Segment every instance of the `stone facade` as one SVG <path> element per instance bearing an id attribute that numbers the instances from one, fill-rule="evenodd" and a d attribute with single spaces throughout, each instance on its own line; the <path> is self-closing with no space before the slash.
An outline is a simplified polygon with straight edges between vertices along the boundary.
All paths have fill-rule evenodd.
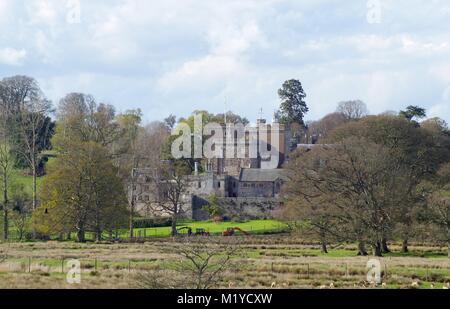
<path id="1" fill-rule="evenodd" d="M 232 220 L 243 220 L 266 219 L 272 218 L 275 210 L 279 208 L 282 204 L 278 198 L 247 198 L 242 197 L 238 198 L 218 198 L 217 202 L 221 210 L 223 217 Z M 203 207 L 208 205 L 208 201 L 197 196 L 192 201 L 192 213 L 189 213 L 189 217 L 195 220 L 209 220 L 209 214 L 204 211 Z"/>
<path id="2" fill-rule="evenodd" d="M 225 142 L 223 158 L 204 160 L 204 173 L 186 177 L 186 188 L 182 201 L 186 216 L 197 220 L 205 218 L 205 213 L 201 208 L 206 205 L 209 197 L 213 195 L 217 197 L 226 216 L 237 218 L 269 218 L 271 212 L 280 205 L 279 196 L 283 182 L 287 179 L 285 170 L 281 169 L 282 165 L 288 158 L 290 143 L 290 132 L 280 125 L 277 132 L 271 132 L 273 125 L 266 128 L 264 132 L 260 130 L 260 124 L 265 124 L 265 120 L 260 119 L 255 129 L 258 133 L 256 142 L 264 147 L 272 148 L 271 144 L 271 133 L 277 134 L 279 138 L 279 146 L 276 150 L 279 156 L 278 169 L 263 169 L 264 161 L 258 153 L 257 158 L 249 158 L 249 146 L 252 142 L 247 135 L 243 144 L 235 139 L 232 146 L 229 142 Z M 163 211 L 154 211 L 156 205 L 164 199 L 163 185 L 156 187 L 151 180 L 151 171 L 141 170 L 137 172 L 136 181 L 131 192 L 136 203 L 136 209 L 143 216 L 166 216 Z M 232 158 L 226 158 L 227 147 L 234 146 L 235 152 Z M 241 159 L 237 154 L 238 149 L 245 149 L 246 157 Z"/>

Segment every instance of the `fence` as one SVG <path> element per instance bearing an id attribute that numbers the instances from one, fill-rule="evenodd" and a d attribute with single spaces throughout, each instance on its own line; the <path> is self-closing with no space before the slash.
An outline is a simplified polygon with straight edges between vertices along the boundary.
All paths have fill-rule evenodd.
<path id="1" fill-rule="evenodd" d="M 289 265 L 277 262 L 271 262 L 266 266 L 265 270 L 275 275 L 279 274 L 283 276 L 288 272 L 294 275 L 294 278 L 301 279 L 308 279 L 314 281 L 316 275 L 328 275 L 330 283 L 334 280 L 346 280 L 352 278 L 370 285 L 370 283 L 367 279 L 367 275 L 370 270 L 365 262 L 361 261 L 358 263 L 343 263 L 341 262 L 326 264 L 318 262 L 304 263 L 297 263 Z M 77 259 L 80 263 L 80 273 L 92 275 L 101 272 L 119 271 L 125 273 L 131 273 L 154 269 L 161 269 L 161 260 L 151 259 L 144 260 L 130 259 L 101 259 L 95 258 L 87 258 Z M 50 259 L 30 257 L 17 259 L 8 257 L 0 262 L 0 273 L 45 273 L 49 274 L 54 273 L 66 274 L 71 270 L 67 263 L 72 258 L 66 257 Z M 392 277 L 405 276 L 410 277 L 409 271 L 414 271 L 414 277 L 423 282 L 439 282 L 443 283 L 448 282 L 447 272 L 448 268 L 438 268 L 426 265 L 422 267 L 418 267 L 394 265 L 389 265 L 389 261 L 381 261 L 380 277 L 382 282 L 386 282 Z"/>
<path id="2" fill-rule="evenodd" d="M 134 237 L 130 237 L 129 230 L 114 230 L 111 236 L 107 231 L 102 234 L 102 240 L 108 241 L 108 240 L 112 241 L 117 240 L 128 241 L 132 240 L 145 241 L 146 239 L 171 237 L 171 227 L 159 227 L 157 228 L 134 228 Z M 283 233 L 287 231 L 287 227 L 280 223 L 275 224 L 263 224 L 246 226 L 245 232 L 251 235 L 274 234 Z M 10 229 L 8 241 L 24 241 L 33 239 L 32 233 L 28 232 L 23 233 L 22 237 L 20 237 L 20 233 L 16 230 Z M 69 233 L 71 234 L 57 235 L 53 235 L 50 240 L 70 241 L 76 239 L 76 233 Z M 227 227 L 211 229 L 207 228 L 204 230 L 212 236 L 220 236 Z M 95 233 L 91 232 L 86 232 L 85 237 L 87 241 L 95 241 Z M 187 235 L 187 230 L 177 232 L 180 235 Z M 192 227 L 192 231 L 195 235 L 196 230 L 196 226 Z M 0 232 L 0 238 L 3 238 L 3 232 Z M 187 222 L 185 226 L 191 226 Z M 229 227 L 235 227 L 232 223 Z"/>

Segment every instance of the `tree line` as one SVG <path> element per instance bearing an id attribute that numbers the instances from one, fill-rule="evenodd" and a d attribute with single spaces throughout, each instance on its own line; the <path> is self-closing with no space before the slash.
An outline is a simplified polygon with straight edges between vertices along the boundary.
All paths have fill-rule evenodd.
<path id="1" fill-rule="evenodd" d="M 183 213 L 181 199 L 187 187 L 183 177 L 192 173 L 196 162 L 191 159 L 174 160 L 170 155 L 171 131 L 180 121 L 193 126 L 193 117 L 181 118 L 172 115 L 163 120 L 144 125 L 140 109 L 117 113 L 112 105 L 98 102 L 93 96 L 81 93 L 68 93 L 54 108 L 34 79 L 26 76 L 15 76 L 0 80 L 0 184 L 2 191 L 3 237 L 7 239 L 10 226 L 14 226 L 21 239 L 27 237 L 44 238 L 57 234 L 62 240 L 75 231 L 77 241 L 86 241 L 86 232 L 92 232 L 96 240 L 101 240 L 106 232 L 111 239 L 114 229 L 128 228 L 130 237 L 134 236 L 134 220 L 138 215 L 133 187 L 137 184 L 136 171 L 143 168 L 152 171 L 152 180 L 158 191 L 165 191 L 165 200 L 156 202 L 172 219 L 172 234 L 177 235 L 176 222 Z M 324 252 L 330 242 L 356 241 L 359 245 L 359 254 L 365 255 L 369 245 L 377 256 L 389 250 L 389 240 L 402 240 L 404 251 L 408 251 L 409 240 L 425 237 L 434 241 L 450 243 L 449 218 L 450 133 L 446 123 L 438 118 L 421 121 L 427 114 L 423 108 L 412 106 L 401 112 L 389 112 L 370 117 L 367 106 L 359 100 L 340 102 L 335 112 L 317 121 L 304 121 L 308 109 L 305 92 L 299 80 L 287 80 L 278 92 L 281 102 L 275 118 L 290 128 L 294 135 L 292 143 L 315 144 L 319 147 L 301 148 L 293 153 L 287 166 L 291 179 L 284 187 L 284 207 L 281 214 L 321 241 Z M 204 122 L 219 122 L 226 121 L 248 123 L 247 119 L 233 113 L 213 114 L 206 111 L 196 111 L 202 113 Z M 25 170 L 32 180 L 31 197 L 15 177 L 18 170 Z M 37 180 L 45 173 L 47 174 L 38 191 Z M 168 169 L 167 161 L 173 162 Z M 52 164 L 45 164 L 51 158 Z"/>
<path id="2" fill-rule="evenodd" d="M 419 121 L 427 116 L 425 109 L 415 106 L 409 106 L 406 110 L 399 113 L 387 112 L 380 115 L 368 116 L 364 112 L 367 108 L 361 101 L 342 102 L 335 113 L 326 116 L 321 120 L 310 124 L 306 131 L 315 136 L 316 147 L 298 149 L 292 156 L 291 160 L 287 165 L 290 175 L 290 180 L 284 187 L 285 206 L 280 216 L 287 218 L 303 231 L 308 232 L 321 242 L 323 251 L 327 253 L 327 245 L 334 242 L 358 242 L 358 255 L 367 255 L 366 244 L 371 247 L 374 255 L 379 256 L 390 251 L 388 244 L 389 240 L 402 240 L 402 252 L 407 252 L 410 239 L 424 240 L 438 244 L 447 243 L 450 251 L 450 134 L 448 126 L 444 120 L 437 118 Z"/>

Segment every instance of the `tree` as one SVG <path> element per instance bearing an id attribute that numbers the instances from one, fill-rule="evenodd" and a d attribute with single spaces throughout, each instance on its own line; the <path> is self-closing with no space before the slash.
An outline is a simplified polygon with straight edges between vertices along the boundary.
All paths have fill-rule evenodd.
<path id="1" fill-rule="evenodd" d="M 422 119 L 426 117 L 426 111 L 425 109 L 418 106 L 414 106 L 410 105 L 404 111 L 400 111 L 400 116 L 402 116 L 406 118 L 407 120 L 411 121 L 415 119 Z"/>
<path id="2" fill-rule="evenodd" d="M 33 209 L 37 208 L 37 179 L 41 162 L 40 154 L 43 149 L 42 143 L 49 139 L 41 137 L 44 135 L 48 136 L 52 129 L 52 124 L 48 116 L 51 111 L 51 102 L 46 99 L 36 80 L 26 76 L 15 76 L 3 79 L 0 85 L 0 96 L 2 101 L 8 112 L 11 116 L 10 121 L 14 135 L 13 139 L 17 142 L 17 147 L 15 147 L 19 157 L 25 161 L 30 169 L 33 177 Z"/>
<path id="3" fill-rule="evenodd" d="M 177 121 L 175 116 L 171 114 L 172 115 L 170 115 L 166 118 L 164 120 L 164 124 L 171 130 L 173 129 Z"/>
<path id="4" fill-rule="evenodd" d="M 232 259 L 239 254 L 240 248 L 238 242 L 231 239 L 225 241 L 213 241 L 202 238 L 186 238 L 176 245 L 175 252 L 179 258 L 175 263 L 173 272 L 165 272 L 158 270 L 145 272 L 138 275 L 137 279 L 141 287 L 152 289 L 162 289 L 173 288 L 178 289 L 182 288 L 203 289 L 217 288 L 226 271 L 230 269 L 236 270 L 238 264 L 232 263 Z"/>
<path id="5" fill-rule="evenodd" d="M 420 126 L 424 129 L 435 134 L 442 136 L 450 137 L 450 130 L 448 125 L 446 121 L 438 117 L 434 117 L 426 120 L 421 123 Z"/>
<path id="6" fill-rule="evenodd" d="M 23 185 L 13 185 L 12 189 L 13 193 L 12 198 L 12 203 L 14 206 L 10 218 L 12 225 L 18 233 L 18 237 L 19 241 L 23 240 L 28 229 L 30 224 L 31 204 L 30 202 L 31 200 L 29 196 L 25 191 Z"/>
<path id="7" fill-rule="evenodd" d="M 353 101 L 344 101 L 339 103 L 337 108 L 337 112 L 343 115 L 348 120 L 357 120 L 367 115 L 368 112 L 366 104 L 363 101 L 359 100 L 355 100 Z"/>
<path id="8" fill-rule="evenodd" d="M 10 185 L 10 181 L 12 169 L 15 163 L 15 161 L 12 155 L 10 144 L 11 139 L 10 138 L 11 133 L 9 129 L 9 114 L 7 110 L 3 104 L 0 105 L 2 113 L 0 116 L 0 173 L 2 193 L 3 223 L 4 223 L 3 230 L 3 237 L 6 241 L 8 239 L 9 223 L 8 218 L 9 202 L 8 193 Z M 3 101 L 0 98 L 0 103 Z"/>
<path id="9" fill-rule="evenodd" d="M 11 150 L 8 144 L 8 141 L 2 136 L 0 144 L 0 176 L 1 182 L 0 186 L 2 189 L 2 198 L 3 220 L 3 236 L 4 240 L 8 240 L 9 228 L 9 222 L 8 218 L 9 206 L 9 199 L 8 192 L 10 188 L 10 180 L 11 176 L 12 168 L 14 164 L 14 159 L 11 154 Z"/>
<path id="10" fill-rule="evenodd" d="M 116 142 L 115 145 L 118 149 L 117 153 L 118 171 L 125 185 L 125 189 L 127 189 L 129 183 L 132 189 L 135 185 L 135 181 L 134 172 L 140 165 L 142 158 L 139 147 L 143 146 L 138 143 L 138 139 L 141 129 L 140 125 L 142 120 L 142 112 L 139 110 L 131 110 L 117 116 L 117 121 L 122 133 L 120 137 Z M 129 214 L 129 234 L 131 238 L 134 237 L 134 226 L 133 222 L 135 213 L 135 200 L 133 194 L 128 194 Z"/>
<path id="11" fill-rule="evenodd" d="M 278 115 L 280 122 L 284 124 L 289 125 L 293 123 L 297 123 L 304 127 L 304 116 L 310 110 L 307 106 L 305 101 L 306 95 L 304 91 L 301 82 L 298 80 L 292 79 L 285 82 L 282 87 L 278 92 L 279 97 L 282 101 L 280 107 Z"/>
<path id="12" fill-rule="evenodd" d="M 110 160 L 107 150 L 102 146 L 94 142 L 81 142 L 73 141 L 70 146 L 60 153 L 53 168 L 44 181 L 42 191 L 42 205 L 36 213 L 35 218 L 37 224 L 37 230 L 43 233 L 66 233 L 75 229 L 77 233 L 77 242 L 85 242 L 85 231 L 94 231 L 96 241 L 101 241 L 103 231 L 122 227 L 127 215 L 126 206 L 126 198 L 122 185 Z"/>
<path id="13" fill-rule="evenodd" d="M 166 161 L 162 161 L 159 167 L 156 169 L 152 180 L 156 188 L 156 192 L 154 200 L 149 202 L 149 207 L 156 211 L 162 212 L 168 215 L 172 218 L 171 233 L 173 237 L 177 236 L 177 223 L 180 216 L 184 211 L 183 207 L 186 201 L 184 196 L 187 190 L 187 181 L 186 176 L 191 175 L 191 170 L 188 164 L 183 160 L 176 160 L 171 162 Z"/>
<path id="14" fill-rule="evenodd" d="M 128 216 L 126 198 L 123 186 L 118 175 L 118 169 L 112 164 L 113 154 L 113 145 L 120 134 L 118 125 L 115 121 L 114 109 L 110 106 L 102 104 L 97 105 L 93 97 L 88 95 L 72 93 L 61 100 L 58 109 L 58 120 L 53 145 L 58 154 L 55 165 L 43 183 L 42 194 L 43 206 L 33 214 L 35 227 L 44 235 L 52 232 L 69 233 L 75 229 L 77 233 L 77 241 L 84 242 L 86 230 L 94 232 L 96 240 L 101 240 L 103 231 L 121 227 L 124 222 L 124 216 Z"/>
<path id="15" fill-rule="evenodd" d="M 337 113 L 332 113 L 327 115 L 320 120 L 307 123 L 307 135 L 304 139 L 308 140 L 304 143 L 314 143 L 322 141 L 330 136 L 329 135 L 333 130 L 349 121 L 343 114 L 335 112 Z"/>
<path id="16" fill-rule="evenodd" d="M 351 122 L 336 129 L 325 142 L 331 145 L 350 137 L 364 138 L 388 149 L 389 157 L 392 161 L 392 170 L 400 172 L 405 175 L 398 180 L 403 184 L 396 193 L 398 200 L 393 214 L 395 222 L 404 226 L 398 231 L 403 231 L 403 250 L 407 250 L 408 239 L 411 235 L 414 219 L 414 215 L 418 213 L 417 208 L 423 207 L 424 203 L 423 199 L 416 187 L 426 178 L 436 173 L 440 165 L 448 160 L 450 153 L 450 138 L 444 133 L 445 129 L 434 131 L 419 126 L 414 122 L 409 121 L 403 117 L 382 115 L 380 116 L 369 116 L 357 122 Z"/>
<path id="17" fill-rule="evenodd" d="M 431 222 L 435 224 L 441 232 L 441 236 L 439 238 L 447 243 L 448 247 L 448 256 L 450 259 L 450 163 L 446 163 L 440 168 L 436 176 L 429 180 L 424 182 L 423 187 L 423 191 L 427 197 L 427 216 Z"/>
<path id="18" fill-rule="evenodd" d="M 367 242 L 371 245 L 376 256 L 381 256 L 381 244 L 383 237 L 390 227 L 390 218 L 393 212 L 393 206 L 398 201 L 394 192 L 402 186 L 398 181 L 404 175 L 400 172 L 392 169 L 392 162 L 387 148 L 362 138 L 347 138 L 333 145 L 316 148 L 296 158 L 288 167 L 293 173 L 287 188 L 287 205 L 295 205 L 294 209 L 298 207 L 297 213 L 302 214 L 301 218 L 305 219 L 317 232 L 322 244 L 323 250 L 326 251 L 326 236 L 332 236 L 340 240 Z"/>
<path id="19" fill-rule="evenodd" d="M 222 217 L 224 212 L 220 204 L 219 203 L 217 196 L 215 194 L 211 194 L 213 195 L 208 196 L 207 200 L 208 204 L 207 205 L 203 207 L 203 210 L 207 212 L 209 214 L 209 218 L 218 221 L 222 220 Z"/>
<path id="20" fill-rule="evenodd" d="M 111 157 L 113 156 L 113 149 L 111 149 L 115 141 L 119 138 L 122 133 L 117 122 L 115 120 L 115 111 L 113 106 L 102 103 L 98 104 L 93 96 L 80 93 L 70 93 L 60 100 L 57 111 L 57 119 L 59 126 L 59 139 L 63 138 L 68 142 L 72 138 L 83 141 L 93 141 L 105 147 L 109 150 Z"/>

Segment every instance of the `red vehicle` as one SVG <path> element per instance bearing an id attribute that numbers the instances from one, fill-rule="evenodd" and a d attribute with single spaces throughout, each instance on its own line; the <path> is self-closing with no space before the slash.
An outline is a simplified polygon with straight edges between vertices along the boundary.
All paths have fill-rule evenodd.
<path id="1" fill-rule="evenodd" d="M 238 227 L 233 227 L 229 228 L 226 228 L 228 229 L 221 234 L 224 236 L 234 236 L 237 230 L 238 231 L 239 231 L 245 235 L 249 235 L 249 233 L 245 231 Z"/>

